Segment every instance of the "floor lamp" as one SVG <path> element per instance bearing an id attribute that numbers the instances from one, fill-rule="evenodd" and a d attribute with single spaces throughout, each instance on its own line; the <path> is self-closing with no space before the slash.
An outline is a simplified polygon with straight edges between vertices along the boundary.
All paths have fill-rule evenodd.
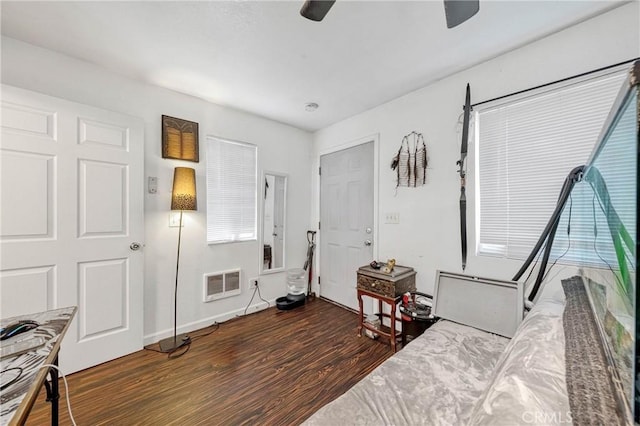
<path id="1" fill-rule="evenodd" d="M 171 210 L 180 210 L 180 215 L 178 241 L 174 295 L 174 323 L 173 336 L 159 341 L 160 352 L 172 352 L 181 347 L 190 344 L 191 340 L 187 334 L 183 334 L 177 335 L 177 297 L 181 234 L 183 223 L 183 210 L 197 210 L 197 206 L 195 176 L 195 170 L 192 168 L 176 167 L 174 173 L 171 208 Z"/>

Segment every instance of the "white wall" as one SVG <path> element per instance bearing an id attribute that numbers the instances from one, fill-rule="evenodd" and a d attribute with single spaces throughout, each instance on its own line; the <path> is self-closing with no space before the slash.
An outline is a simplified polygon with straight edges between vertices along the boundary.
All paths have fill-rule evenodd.
<path id="1" fill-rule="evenodd" d="M 169 336 L 173 326 L 173 294 L 178 229 L 168 227 L 173 170 L 176 166 L 194 167 L 196 171 L 199 211 L 185 213 L 186 221 L 182 237 L 178 309 L 178 328 L 188 331 L 243 312 L 251 296 L 247 280 L 257 276 L 262 254 L 258 241 L 210 246 L 206 244 L 205 185 L 204 143 L 206 134 L 258 145 L 259 183 L 264 169 L 288 174 L 287 261 L 288 267 L 300 267 L 304 262 L 306 251 L 306 232 L 310 215 L 310 194 L 311 134 L 283 124 L 126 78 L 94 65 L 11 39 L 2 37 L 2 83 L 11 85 L 78 102 L 139 117 L 145 121 L 145 176 L 158 176 L 158 193 L 151 195 L 145 190 L 145 248 L 144 319 L 145 343 Z M 161 159 L 161 118 L 163 114 L 198 122 L 200 127 L 200 163 Z M 241 268 L 243 276 L 243 295 L 203 304 L 202 287 L 203 273 Z M 285 273 L 261 276 L 262 296 L 269 301 L 286 294 Z"/>
<path id="2" fill-rule="evenodd" d="M 460 153 L 461 127 L 458 123 L 464 101 L 465 86 L 469 81 L 472 91 L 472 103 L 485 100 L 640 56 L 639 3 L 633 2 L 573 27 L 439 81 L 433 84 L 314 133 L 314 149 L 316 165 L 319 153 L 325 153 L 332 148 L 372 134 L 379 135 L 378 246 L 378 261 L 394 257 L 400 265 L 413 266 L 417 271 L 417 290 L 432 292 L 436 269 L 461 273 L 460 239 L 458 206 L 460 186 L 456 163 Z M 395 191 L 395 172 L 388 167 L 404 135 L 414 130 L 424 134 L 429 154 L 429 163 L 426 186 L 418 188 L 400 188 Z M 510 279 L 521 265 L 521 261 L 476 256 L 474 182 L 474 143 L 470 140 L 467 181 L 469 254 L 466 273 L 487 277 Z M 318 222 L 318 179 L 315 166 L 312 170 L 314 199 L 312 224 Z M 400 215 L 400 225 L 383 224 L 384 214 L 397 211 Z"/>

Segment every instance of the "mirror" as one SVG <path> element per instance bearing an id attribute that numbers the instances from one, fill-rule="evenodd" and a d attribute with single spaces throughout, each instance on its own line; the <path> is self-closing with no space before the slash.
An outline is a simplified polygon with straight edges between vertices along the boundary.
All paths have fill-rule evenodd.
<path id="1" fill-rule="evenodd" d="M 269 172 L 265 172 L 262 181 L 262 199 L 263 203 L 262 232 L 261 269 L 261 273 L 279 272 L 285 269 L 285 240 L 286 206 L 286 196 L 287 176 L 284 174 Z"/>

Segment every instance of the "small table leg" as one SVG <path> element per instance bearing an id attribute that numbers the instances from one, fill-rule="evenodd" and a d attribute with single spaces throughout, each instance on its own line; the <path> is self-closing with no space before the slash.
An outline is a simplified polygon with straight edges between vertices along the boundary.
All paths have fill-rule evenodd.
<path id="1" fill-rule="evenodd" d="M 46 401 L 51 402 L 51 422 L 52 426 L 58 426 L 59 422 L 59 396 L 58 369 L 49 367 L 49 375 L 51 379 L 51 385 L 48 381 L 44 381 L 47 395 Z M 56 356 L 52 364 L 58 367 L 58 357 Z"/>
<path id="2" fill-rule="evenodd" d="M 363 312 L 363 304 L 362 295 L 358 290 L 357 295 L 359 306 L 359 319 L 358 332 L 358 336 L 361 337 L 362 335 L 363 321 L 364 317 Z"/>
<path id="3" fill-rule="evenodd" d="M 401 333 L 402 343 L 403 349 L 406 345 L 406 338 L 408 325 L 408 322 L 403 319 L 401 325 Z"/>
<path id="4" fill-rule="evenodd" d="M 395 303 L 391 303 L 390 324 L 390 333 L 391 337 L 390 338 L 392 351 L 395 353 L 396 351 L 396 305 Z"/>

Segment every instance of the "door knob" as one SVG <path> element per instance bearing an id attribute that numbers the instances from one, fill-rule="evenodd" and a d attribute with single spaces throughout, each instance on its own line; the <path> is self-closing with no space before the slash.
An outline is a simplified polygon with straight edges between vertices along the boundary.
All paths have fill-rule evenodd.
<path id="1" fill-rule="evenodd" d="M 130 248 L 132 251 L 136 251 L 140 249 L 141 248 L 141 244 L 137 242 L 134 242 L 130 244 Z"/>
<path id="2" fill-rule="evenodd" d="M 364 245 L 367 246 L 371 246 L 372 244 L 371 240 L 368 239 L 364 241 Z"/>

